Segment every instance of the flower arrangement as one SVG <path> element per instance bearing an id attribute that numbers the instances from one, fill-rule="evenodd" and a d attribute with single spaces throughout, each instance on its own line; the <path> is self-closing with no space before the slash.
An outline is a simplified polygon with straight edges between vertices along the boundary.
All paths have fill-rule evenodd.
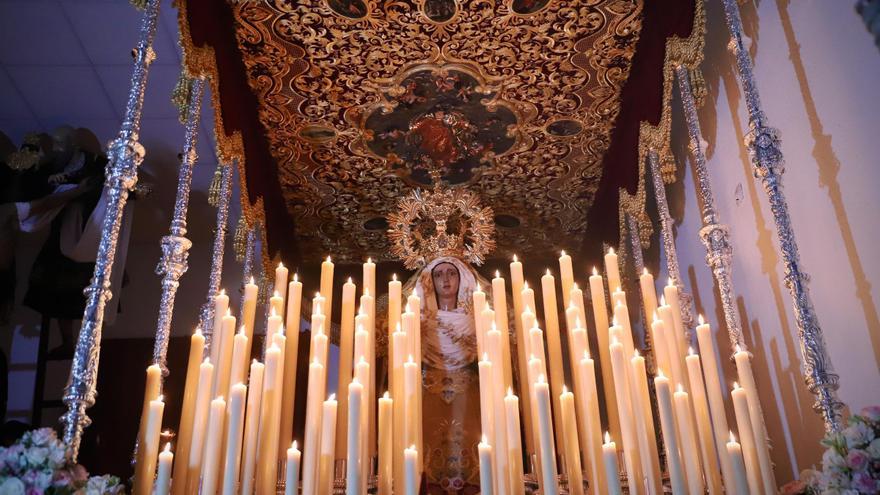
<path id="1" fill-rule="evenodd" d="M 57 438 L 55 431 L 50 428 L 42 428 L 27 432 L 13 445 L 7 448 L 0 447 L 0 495 L 109 495 L 124 494 L 124 487 L 118 478 L 111 476 L 90 476 L 84 467 L 71 461 L 65 444 Z"/>

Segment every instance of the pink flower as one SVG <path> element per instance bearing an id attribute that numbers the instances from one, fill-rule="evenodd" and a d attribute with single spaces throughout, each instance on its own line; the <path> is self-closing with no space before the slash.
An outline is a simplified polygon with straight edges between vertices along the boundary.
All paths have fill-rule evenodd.
<path id="1" fill-rule="evenodd" d="M 876 493 L 880 488 L 880 482 L 872 478 L 870 474 L 862 472 L 854 473 L 852 487 L 862 493 L 869 493 L 867 494 Z"/>
<path id="2" fill-rule="evenodd" d="M 868 420 L 872 422 L 880 422 L 880 405 L 875 405 L 866 407 L 861 410 L 860 415 L 864 417 Z"/>
<path id="3" fill-rule="evenodd" d="M 847 454 L 846 458 L 846 462 L 849 467 L 854 471 L 861 471 L 865 470 L 868 464 L 869 460 L 867 453 L 863 450 L 857 449 L 853 449 Z"/>

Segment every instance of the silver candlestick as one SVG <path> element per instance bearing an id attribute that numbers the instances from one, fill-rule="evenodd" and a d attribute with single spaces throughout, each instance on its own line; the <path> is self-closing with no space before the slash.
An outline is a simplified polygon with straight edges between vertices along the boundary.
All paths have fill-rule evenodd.
<path id="1" fill-rule="evenodd" d="M 743 29 L 738 6 L 734 0 L 722 0 L 727 24 L 731 34 L 730 47 L 734 54 L 749 116 L 749 131 L 745 139 L 756 177 L 760 179 L 768 198 L 776 229 L 786 273 L 785 282 L 793 300 L 799 340 L 803 357 L 805 380 L 809 390 L 817 397 L 813 409 L 822 416 L 827 431 L 839 431 L 841 427 L 841 409 L 843 405 L 836 396 L 840 378 L 834 373 L 826 348 L 822 331 L 811 300 L 807 284 L 808 276 L 801 270 L 798 248 L 780 178 L 784 170 L 784 160 L 780 145 L 780 136 L 778 130 L 767 125 L 767 119 L 762 109 L 759 94 L 750 56 L 743 43 Z"/>
<path id="2" fill-rule="evenodd" d="M 214 296 L 219 292 L 222 276 L 225 248 L 225 244 L 228 228 L 229 205 L 232 191 L 231 185 L 233 164 L 221 164 L 221 171 L 219 201 L 217 208 L 216 223 L 214 235 L 210 276 L 206 302 L 202 306 L 199 325 L 205 338 L 205 344 L 206 353 L 210 350 L 213 334 L 214 307 Z"/>
<path id="3" fill-rule="evenodd" d="M 187 229 L 186 219 L 191 187 L 193 168 L 198 157 L 196 148 L 205 80 L 197 76 L 192 82 L 185 126 L 185 143 L 179 172 L 175 206 L 169 234 L 161 239 L 162 256 L 156 268 L 156 273 L 162 276 L 161 286 L 162 290 L 153 353 L 153 362 L 161 367 L 163 377 L 168 375 L 166 359 L 175 300 L 180 278 L 188 270 L 188 251 L 193 243 L 186 237 Z"/>
<path id="4" fill-rule="evenodd" d="M 152 46 L 156 31 L 160 0 L 149 0 L 145 6 L 141 22 L 139 42 L 134 52 L 135 60 L 125 115 L 117 138 L 108 145 L 109 160 L 105 185 L 109 196 L 96 258 L 94 273 L 90 284 L 84 291 L 87 298 L 71 369 L 70 379 L 63 398 L 68 411 L 62 416 L 64 440 L 68 447 L 73 461 L 77 460 L 83 429 L 91 423 L 85 411 L 95 402 L 102 326 L 106 302 L 111 298 L 110 283 L 122 218 L 129 193 L 137 182 L 137 170 L 143 159 L 145 151 L 138 140 L 148 69 L 155 56 Z"/>

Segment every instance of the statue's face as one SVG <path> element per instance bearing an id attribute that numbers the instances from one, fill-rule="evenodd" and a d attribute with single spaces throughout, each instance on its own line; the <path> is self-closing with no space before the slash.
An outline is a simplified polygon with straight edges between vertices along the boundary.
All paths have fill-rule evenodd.
<path id="1" fill-rule="evenodd" d="M 432 272 L 433 282 L 438 298 L 444 299 L 457 297 L 459 287 L 460 275 L 458 269 L 450 263 L 441 263 L 433 268 Z"/>

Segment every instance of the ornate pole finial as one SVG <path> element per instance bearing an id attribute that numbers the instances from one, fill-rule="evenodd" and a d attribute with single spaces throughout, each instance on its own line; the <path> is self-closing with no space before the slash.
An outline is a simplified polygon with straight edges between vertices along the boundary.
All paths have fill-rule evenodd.
<path id="1" fill-rule="evenodd" d="M 160 0 L 148 0 L 141 21 L 139 42 L 134 52 L 135 60 L 125 115 L 117 138 L 108 145 L 109 160 L 105 185 L 108 191 L 108 203 L 102 226 L 102 233 L 97 252 L 94 272 L 90 285 L 85 289 L 86 303 L 72 363 L 70 379 L 63 398 L 68 411 L 62 416 L 64 440 L 70 450 L 72 461 L 77 460 L 83 429 L 91 423 L 85 411 L 95 403 L 102 326 L 106 302 L 111 298 L 110 281 L 124 209 L 130 192 L 137 182 L 137 170 L 143 160 L 145 150 L 138 141 L 144 97 L 149 67 L 155 56 L 152 46 L 156 31 Z"/>
<path id="2" fill-rule="evenodd" d="M 785 269 L 785 283 L 793 299 L 795 315 L 803 360 L 805 379 L 808 388 L 816 397 L 814 408 L 823 418 L 826 430 L 838 432 L 841 428 L 841 410 L 843 405 L 836 396 L 840 378 L 833 371 L 821 328 L 813 306 L 807 284 L 808 276 L 801 269 L 799 252 L 781 181 L 784 170 L 784 160 L 780 145 L 780 136 L 778 130 L 767 125 L 767 118 L 763 111 L 750 56 L 744 44 L 744 35 L 738 4 L 733 0 L 722 0 L 727 24 L 731 34 L 730 47 L 734 54 L 749 116 L 749 130 L 745 139 L 756 177 L 760 179 L 768 198 L 775 223 Z"/>
<path id="3" fill-rule="evenodd" d="M 210 276 L 206 303 L 202 306 L 199 325 L 206 340 L 205 350 L 210 350 L 213 335 L 214 305 L 214 296 L 219 292 L 222 275 L 225 244 L 228 228 L 229 207 L 232 190 L 231 185 L 233 164 L 221 164 L 218 168 L 220 175 L 216 221 L 213 244 Z"/>

